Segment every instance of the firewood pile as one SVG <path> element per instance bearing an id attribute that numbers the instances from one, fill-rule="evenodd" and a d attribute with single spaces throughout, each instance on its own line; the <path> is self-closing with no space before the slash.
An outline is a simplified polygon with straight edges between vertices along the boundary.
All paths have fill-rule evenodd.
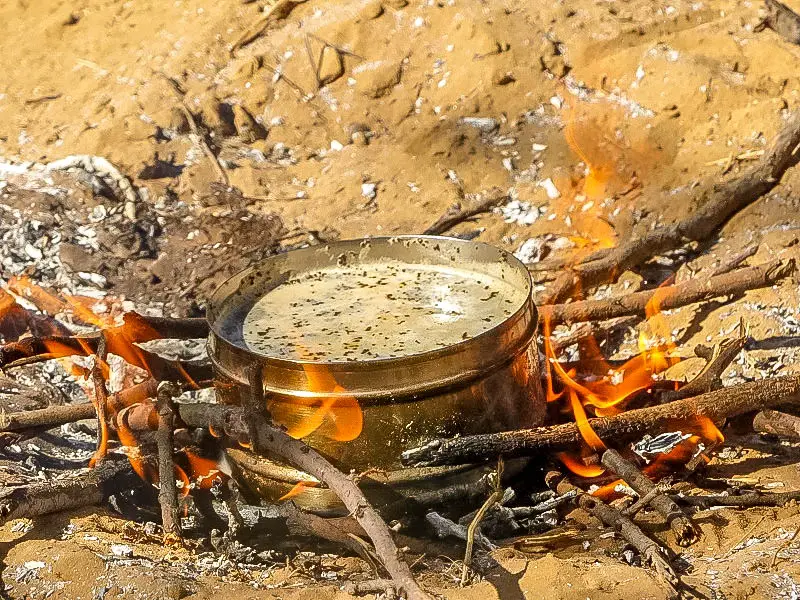
<path id="1" fill-rule="evenodd" d="M 696 210 L 676 224 L 652 227 L 647 234 L 578 258 L 549 258 L 529 265 L 536 287 L 549 413 L 545 427 L 433 440 L 402 452 L 402 463 L 410 468 L 485 463 L 493 468 L 475 485 L 455 485 L 392 504 L 373 504 L 360 486 L 372 474 L 342 472 L 334 463 L 272 422 L 266 413 L 260 372 L 251 373 L 251 394 L 238 406 L 214 402 L 214 373 L 200 348 L 209 331 L 206 319 L 147 316 L 113 304 L 101 315 L 87 298 L 61 296 L 20 277 L 8 282 L 2 297 L 0 364 L 6 376 L 3 384 L 42 408 L 3 413 L 0 430 L 8 477 L 0 497 L 0 514 L 5 521 L 106 504 L 133 521 L 150 524 L 145 529 L 168 545 L 211 548 L 219 554 L 249 560 L 287 547 L 287 538 L 307 548 L 320 544 L 362 557 L 373 566 L 373 574 L 346 583 L 348 592 L 398 594 L 411 600 L 433 597 L 418 584 L 413 560 L 397 540 L 443 538 L 465 546 L 454 578 L 463 584 L 479 576 L 491 550 L 512 543 L 534 546 L 562 525 L 569 510 L 583 510 L 621 537 L 673 597 L 688 593 L 678 561 L 662 540 L 638 523 L 644 514 L 661 520 L 680 547 L 698 543 L 701 533 L 693 519 L 695 511 L 717 507 L 783 506 L 800 498 L 800 491 L 765 492 L 706 478 L 704 468 L 725 445 L 723 432 L 751 430 L 786 439 L 800 439 L 800 376 L 773 376 L 724 386 L 723 375 L 733 362 L 761 342 L 752 338 L 747 322 L 694 351 L 706 366 L 689 382 L 652 377 L 676 362 L 660 339 L 640 354 L 647 376 L 611 400 L 600 391 L 619 388 L 633 367 L 602 359 L 596 342 L 662 311 L 734 298 L 757 288 L 796 285 L 796 264 L 790 253 L 759 264 L 741 266 L 756 253 L 750 249 L 699 277 L 603 298 L 602 292 L 625 272 L 645 271 L 657 258 L 668 256 L 672 272 L 703 253 L 704 245 L 735 214 L 768 194 L 800 160 L 800 113 L 794 113 L 751 169 L 722 183 L 707 185 L 695 198 Z M 290 499 L 264 505 L 241 478 L 241 468 L 257 473 L 264 468 L 261 457 L 277 457 L 335 493 L 346 508 L 346 515 L 331 519 L 299 510 Z M 508 200 L 498 193 L 455 206 L 425 231 L 437 235 Z M 26 383 L 26 369 L 55 362 L 67 403 Z M 517 458 L 533 458 L 521 473 L 505 466 Z M 267 537 L 251 547 L 253 524 Z M 125 201 L 133 204 L 138 192 L 127 183 Z M 73 402 L 81 385 L 92 401 Z"/>

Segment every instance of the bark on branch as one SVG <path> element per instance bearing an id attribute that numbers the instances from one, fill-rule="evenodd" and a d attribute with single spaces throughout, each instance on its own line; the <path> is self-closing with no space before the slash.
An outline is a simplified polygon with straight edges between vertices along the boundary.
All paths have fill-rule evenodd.
<path id="1" fill-rule="evenodd" d="M 627 411 L 616 416 L 590 419 L 589 423 L 601 439 L 612 441 L 617 445 L 634 439 L 645 433 L 656 434 L 670 427 L 681 427 L 677 423 L 690 422 L 698 416 L 704 416 L 714 421 L 768 408 L 800 404 L 800 376 L 784 376 L 729 387 L 667 404 Z M 575 422 L 548 427 L 434 440 L 423 446 L 405 451 L 402 455 L 403 464 L 410 466 L 429 466 L 463 464 L 495 460 L 501 456 L 506 458 L 535 455 L 578 448 L 583 440 Z"/>
<path id="2" fill-rule="evenodd" d="M 565 304 L 545 305 L 540 307 L 539 312 L 540 321 L 549 320 L 552 325 L 557 324 L 604 320 L 631 315 L 643 315 L 649 303 L 655 302 L 661 310 L 667 310 L 711 299 L 720 296 L 739 295 L 748 290 L 771 286 L 776 282 L 795 273 L 795 260 L 789 260 L 776 260 L 765 264 L 745 268 L 707 279 L 697 279 L 684 283 L 601 300 L 585 300 Z"/>
<path id="3" fill-rule="evenodd" d="M 666 518 L 680 546 L 688 546 L 699 539 L 699 532 L 689 518 L 671 498 L 665 494 L 657 492 L 656 484 L 649 480 L 634 464 L 623 457 L 615 449 L 608 449 L 602 454 L 601 463 L 622 479 L 641 497 L 652 494 L 649 504 Z"/>

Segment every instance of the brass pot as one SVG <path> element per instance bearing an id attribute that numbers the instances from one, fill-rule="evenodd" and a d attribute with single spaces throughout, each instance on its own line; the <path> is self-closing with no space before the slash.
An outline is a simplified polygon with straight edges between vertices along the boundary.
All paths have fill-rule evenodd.
<path id="1" fill-rule="evenodd" d="M 210 323 L 209 353 L 219 382 L 217 392 L 221 402 L 238 404 L 248 391 L 248 375 L 254 367 L 261 369 L 268 410 L 275 421 L 291 426 L 296 420 L 307 418 L 326 398 L 355 398 L 362 412 L 364 428 L 358 438 L 347 442 L 334 441 L 319 429 L 303 439 L 344 470 L 398 469 L 400 451 L 439 437 L 483 433 L 537 426 L 544 420 L 545 404 L 534 337 L 537 329 L 537 311 L 531 299 L 531 279 L 524 265 L 507 252 L 483 243 L 431 236 L 399 236 L 340 242 L 296 250 L 270 258 L 238 274 L 222 284 L 211 298 L 207 315 Z M 524 300 L 506 319 L 484 333 L 436 350 L 392 358 L 348 362 L 291 360 L 260 354 L 249 349 L 243 340 L 242 323 L 257 300 L 290 278 L 306 271 L 343 264 L 363 264 L 388 260 L 465 269 L 500 278 L 524 291 Z M 316 389 L 303 364 L 326 370 L 339 386 L 336 391 Z M 284 480 L 275 493 L 300 480 L 288 471 L 274 481 Z"/>

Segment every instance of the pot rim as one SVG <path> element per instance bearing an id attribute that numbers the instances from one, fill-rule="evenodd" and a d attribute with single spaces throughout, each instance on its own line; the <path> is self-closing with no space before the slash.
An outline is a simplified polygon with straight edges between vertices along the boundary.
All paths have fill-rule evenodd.
<path id="1" fill-rule="evenodd" d="M 247 382 L 245 368 L 254 363 L 262 364 L 267 391 L 310 397 L 319 395 L 369 397 L 385 396 L 388 392 L 403 395 L 426 389 L 439 389 L 470 381 L 506 363 L 528 347 L 537 329 L 537 312 L 532 300 L 532 282 L 528 268 L 509 252 L 486 243 L 441 236 L 419 235 L 399 235 L 372 237 L 341 241 L 294 250 L 270 257 L 232 276 L 220 285 L 210 298 L 206 316 L 210 326 L 209 353 L 215 368 L 232 379 Z M 265 284 L 265 273 L 261 271 L 287 260 L 302 261 L 319 253 L 328 253 L 332 259 L 337 253 L 360 252 L 366 245 L 371 250 L 385 249 L 397 244 L 406 245 L 410 265 L 414 263 L 414 248 L 417 244 L 429 251 L 439 251 L 443 247 L 453 254 L 472 258 L 474 265 L 502 260 L 516 279 L 512 282 L 524 288 L 524 300 L 512 314 L 480 334 L 444 347 L 407 355 L 359 360 L 311 360 L 276 357 L 255 351 L 233 340 L 221 328 L 232 319 L 230 304 L 239 302 L 239 314 L 247 314 L 248 308 L 241 310 L 248 302 L 247 292 Z M 416 371 L 417 377 L 404 382 L 391 382 L 376 392 L 340 382 L 345 391 L 306 389 L 302 382 L 304 378 L 303 366 L 315 365 L 348 379 L 380 372 Z M 437 365 L 443 370 L 428 386 L 419 365 Z M 428 376 L 435 375 L 434 368 L 425 370 Z M 452 265 L 442 258 L 441 262 L 431 264 Z M 422 258 L 424 254 L 421 250 L 417 255 Z"/>

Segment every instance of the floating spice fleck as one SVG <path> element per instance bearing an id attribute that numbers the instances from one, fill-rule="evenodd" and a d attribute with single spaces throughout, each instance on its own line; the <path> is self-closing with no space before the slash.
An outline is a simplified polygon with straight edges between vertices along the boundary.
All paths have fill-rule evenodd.
<path id="1" fill-rule="evenodd" d="M 355 351 L 362 359 L 390 358 L 429 351 L 448 346 L 481 334 L 502 322 L 525 301 L 525 290 L 490 275 L 453 267 L 385 261 L 380 263 L 333 266 L 306 272 L 288 280 L 258 300 L 245 318 L 243 330 L 244 343 L 252 350 L 270 356 L 291 359 L 307 359 L 312 355 L 329 360 L 350 360 Z"/>

